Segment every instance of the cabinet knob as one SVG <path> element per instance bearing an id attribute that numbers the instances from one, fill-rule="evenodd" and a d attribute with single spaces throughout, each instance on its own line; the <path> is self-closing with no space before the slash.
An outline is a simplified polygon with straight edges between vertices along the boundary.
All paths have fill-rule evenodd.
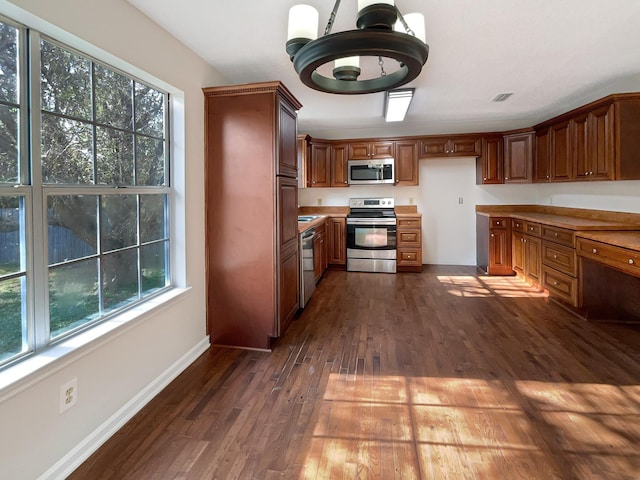
<path id="1" fill-rule="evenodd" d="M 558 237 L 558 233 L 554 233 L 554 237 Z"/>
<path id="2" fill-rule="evenodd" d="M 523 239 L 524 243 L 528 242 L 527 241 L 527 239 Z"/>
<path id="3" fill-rule="evenodd" d="M 530 229 L 529 227 L 530 231 L 534 231 L 534 227 L 530 227 Z"/>
<path id="4" fill-rule="evenodd" d="M 554 254 L 553 257 L 555 259 L 557 259 L 557 255 Z"/>
<path id="5" fill-rule="evenodd" d="M 516 223 L 516 226 L 518 227 L 521 225 L 518 223 Z"/>
<path id="6" fill-rule="evenodd" d="M 488 179 L 485 177 L 484 176 L 483 181 L 486 181 Z"/>
<path id="7" fill-rule="evenodd" d="M 343 182 L 346 184 L 349 182 L 346 180 Z"/>
<path id="8" fill-rule="evenodd" d="M 599 251 L 595 248 L 593 248 L 592 251 L 593 254 L 597 254 L 598 252 Z"/>
<path id="9" fill-rule="evenodd" d="M 315 182 L 317 181 L 312 181 L 313 184 L 317 183 Z"/>
<path id="10" fill-rule="evenodd" d="M 558 282 L 557 281 L 553 281 L 553 285 L 556 286 L 558 285 Z"/>
<path id="11" fill-rule="evenodd" d="M 548 175 L 545 177 L 548 179 L 551 177 Z"/>
<path id="12" fill-rule="evenodd" d="M 489 236 L 493 237 L 496 235 L 492 234 Z"/>
<path id="13" fill-rule="evenodd" d="M 635 263 L 633 259 L 629 259 L 628 262 L 631 266 L 632 265 Z"/>
<path id="14" fill-rule="evenodd" d="M 509 178 L 510 177 L 505 177 L 505 180 L 508 180 Z"/>

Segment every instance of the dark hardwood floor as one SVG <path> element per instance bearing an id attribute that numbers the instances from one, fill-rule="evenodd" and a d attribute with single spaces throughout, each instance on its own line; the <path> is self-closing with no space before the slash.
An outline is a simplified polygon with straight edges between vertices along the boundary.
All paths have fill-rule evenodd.
<path id="1" fill-rule="evenodd" d="M 77 470 L 70 479 L 267 479 L 640 479 L 640 326 L 584 322 L 513 277 L 483 277 L 469 267 L 427 267 L 422 274 L 370 274 L 328 270 L 303 314 L 296 320 L 271 353 L 212 347 Z"/>

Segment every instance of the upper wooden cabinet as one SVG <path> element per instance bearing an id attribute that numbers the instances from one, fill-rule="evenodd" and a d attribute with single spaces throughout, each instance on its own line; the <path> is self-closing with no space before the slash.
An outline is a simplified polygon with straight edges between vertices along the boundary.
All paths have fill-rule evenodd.
<path id="1" fill-rule="evenodd" d="M 504 166 L 503 155 L 503 140 L 502 135 L 484 136 L 481 141 L 481 156 L 476 159 L 476 184 L 500 184 L 504 183 L 504 177 L 503 170 Z"/>
<path id="2" fill-rule="evenodd" d="M 278 123 L 277 128 L 279 133 L 277 137 L 278 147 L 278 158 L 276 174 L 286 176 L 297 178 L 298 172 L 297 149 L 297 116 L 296 112 L 287 101 L 285 101 L 280 97 L 278 97 Z"/>
<path id="3" fill-rule="evenodd" d="M 478 157 L 481 153 L 481 141 L 479 136 L 468 135 L 462 136 L 432 137 L 422 139 L 420 145 L 419 158 L 426 158 L 443 157 L 454 156 L 473 156 Z"/>
<path id="4" fill-rule="evenodd" d="M 550 154 L 550 138 L 549 129 L 547 128 L 535 132 L 535 151 L 533 169 L 533 182 L 549 182 L 551 177 Z"/>
<path id="5" fill-rule="evenodd" d="M 532 169 L 534 132 L 509 134 L 504 136 L 504 183 L 530 183 L 532 179 Z"/>
<path id="6" fill-rule="evenodd" d="M 612 95 L 564 114 L 534 127 L 538 138 L 536 144 L 537 150 L 534 171 L 541 172 L 547 160 L 550 166 L 548 181 L 620 180 L 640 179 L 640 163 L 637 159 L 640 148 L 640 94 L 628 94 Z M 548 132 L 548 155 L 541 148 L 545 133 Z M 535 181 L 545 181 L 541 176 L 535 175 Z"/>
<path id="7" fill-rule="evenodd" d="M 331 147 L 331 160 L 330 164 L 331 174 L 331 180 L 330 182 L 332 187 L 348 187 L 347 152 L 347 143 L 343 144 L 333 144 Z"/>
<path id="8" fill-rule="evenodd" d="M 351 143 L 348 144 L 348 160 L 360 160 L 384 158 L 392 158 L 394 153 L 394 144 L 393 140 L 388 142 L 373 142 Z"/>
<path id="9" fill-rule="evenodd" d="M 330 187 L 331 185 L 330 169 L 331 161 L 331 144 L 329 143 L 312 141 L 310 144 L 309 153 L 310 157 L 309 164 L 309 179 L 307 183 L 309 187 Z"/>
<path id="10" fill-rule="evenodd" d="M 418 171 L 418 141 L 407 141 L 405 142 L 396 142 L 395 151 L 395 185 L 400 186 L 417 186 L 419 174 Z"/>

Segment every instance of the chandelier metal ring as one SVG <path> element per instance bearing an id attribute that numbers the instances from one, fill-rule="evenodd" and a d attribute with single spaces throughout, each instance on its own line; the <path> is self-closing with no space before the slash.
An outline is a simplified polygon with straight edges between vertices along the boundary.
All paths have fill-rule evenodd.
<path id="1" fill-rule="evenodd" d="M 403 85 L 413 80 L 420 74 L 422 67 L 426 62 L 429 51 L 428 45 L 411 35 L 399 32 L 362 29 L 329 34 L 308 43 L 298 50 L 293 58 L 293 66 L 303 83 L 312 89 L 335 94 L 363 94 L 392 89 Z M 400 68 L 396 71 L 380 77 L 365 80 L 351 81 L 338 80 L 326 77 L 317 72 L 317 68 L 336 59 L 351 56 L 381 56 L 396 59 L 400 64 Z"/>

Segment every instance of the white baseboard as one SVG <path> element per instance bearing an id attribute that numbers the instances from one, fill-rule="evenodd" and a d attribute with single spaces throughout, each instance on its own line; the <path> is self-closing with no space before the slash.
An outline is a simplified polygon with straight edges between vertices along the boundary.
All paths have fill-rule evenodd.
<path id="1" fill-rule="evenodd" d="M 172 365 L 128 402 L 106 421 L 96 429 L 50 468 L 40 476 L 38 480 L 63 480 L 77 468 L 102 445 L 110 438 L 163 389 L 209 348 L 210 344 L 208 335 L 200 341 Z"/>

